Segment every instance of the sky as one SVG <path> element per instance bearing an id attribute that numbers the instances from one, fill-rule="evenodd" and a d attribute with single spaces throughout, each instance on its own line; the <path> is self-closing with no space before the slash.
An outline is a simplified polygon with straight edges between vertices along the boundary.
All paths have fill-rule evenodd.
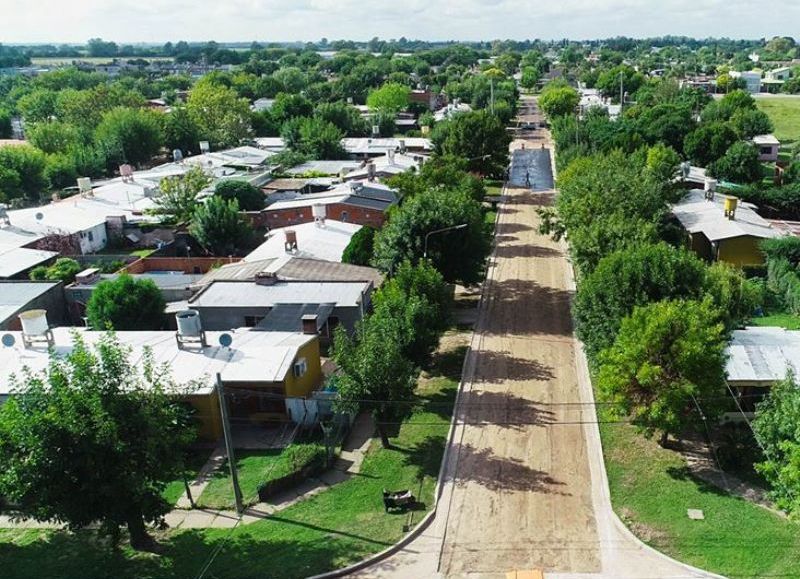
<path id="1" fill-rule="evenodd" d="M 594 39 L 621 35 L 636 37 L 679 35 L 699 37 L 757 38 L 800 34 L 800 0 L 345 0 L 0 0 L 0 13 L 5 17 L 0 32 L 0 43 L 84 42 L 93 36 L 122 43 L 178 41 L 282 41 L 334 39 L 368 40 L 373 37 L 434 40 L 551 39 Z"/>

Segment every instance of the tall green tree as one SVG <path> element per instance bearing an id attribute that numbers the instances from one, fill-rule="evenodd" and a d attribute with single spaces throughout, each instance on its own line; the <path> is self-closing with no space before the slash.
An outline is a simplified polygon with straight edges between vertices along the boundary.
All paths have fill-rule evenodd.
<path id="1" fill-rule="evenodd" d="M 431 138 L 437 154 L 463 158 L 467 160 L 469 170 L 494 178 L 503 178 L 508 164 L 508 149 L 511 139 L 498 117 L 485 110 L 479 110 L 460 114 L 447 121 L 438 123 L 432 132 Z"/>
<path id="2" fill-rule="evenodd" d="M 613 403 L 624 416 L 629 416 L 634 424 L 648 436 L 661 432 L 660 443 L 665 445 L 669 435 L 679 436 L 689 424 L 698 424 L 704 415 L 712 424 L 722 410 L 720 402 L 725 391 L 724 378 L 725 348 L 724 329 L 717 312 L 710 302 L 676 300 L 658 302 L 635 308 L 630 316 L 623 320 L 614 344 L 600 354 L 597 384 L 604 398 Z"/>
<path id="3" fill-rule="evenodd" d="M 367 98 L 367 104 L 371 109 L 389 112 L 396 113 L 406 108 L 410 101 L 411 90 L 408 86 L 393 82 L 382 85 L 381 87 L 370 92 Z"/>
<path id="4" fill-rule="evenodd" d="M 214 195 L 196 208 L 189 231 L 205 250 L 214 255 L 219 256 L 234 255 L 246 248 L 252 238 L 252 231 L 248 223 L 243 220 L 239 213 L 239 205 L 236 199 L 227 200 L 220 196 Z"/>
<path id="5" fill-rule="evenodd" d="M 38 201 L 49 185 L 45 176 L 46 157 L 39 149 L 26 145 L 20 146 L 0 146 L 0 199 L 7 200 L 24 197 L 32 201 Z"/>
<path id="6" fill-rule="evenodd" d="M 777 506 L 793 514 L 800 512 L 800 388 L 793 374 L 789 374 L 785 379 L 772 386 L 767 397 L 756 406 L 756 412 L 752 425 L 757 438 L 765 450 L 764 460 L 756 465 L 756 469 L 765 477 L 770 484 L 772 497 Z"/>
<path id="7" fill-rule="evenodd" d="M 574 114 L 580 101 L 580 97 L 576 90 L 566 84 L 552 83 L 546 86 L 538 100 L 538 104 L 546 115 L 551 118 Z"/>
<path id="8" fill-rule="evenodd" d="M 730 147 L 723 157 L 709 164 L 708 173 L 715 177 L 738 183 L 751 184 L 761 181 L 763 174 L 761 164 L 758 159 L 758 151 L 754 145 L 744 142 L 737 142 Z"/>
<path id="9" fill-rule="evenodd" d="M 376 233 L 376 229 L 368 226 L 362 226 L 351 238 L 342 255 L 342 262 L 355 265 L 368 266 L 373 258 L 374 248 L 374 241 Z"/>
<path id="10" fill-rule="evenodd" d="M 406 201 L 392 213 L 389 222 L 377 233 L 373 264 L 384 272 L 393 272 L 406 260 L 417 263 L 424 257 L 427 237 L 427 256 L 448 282 L 469 285 L 481 282 L 485 268 L 485 263 L 491 247 L 490 232 L 485 222 L 480 205 L 463 192 L 448 190 L 432 190 L 426 194 L 414 196 Z M 466 224 L 466 228 L 429 235 L 433 231 Z"/>
<path id="11" fill-rule="evenodd" d="M 114 537 L 118 536 L 120 526 L 127 526 L 134 549 L 152 549 L 153 543 L 144 523 L 160 523 L 171 507 L 161 495 L 168 482 L 181 473 L 185 450 L 196 434 L 188 424 L 185 409 L 172 397 L 182 389 L 171 381 L 169 368 L 156 365 L 147 351 L 141 360 L 132 361 L 130 350 L 122 345 L 113 333 L 106 334 L 95 346 L 88 346 L 77 332 L 73 337 L 74 347 L 68 355 L 52 353 L 48 370 L 38 374 L 29 373 L 12 378 L 15 394 L 0 409 L 0 493 L 20 506 L 23 512 L 39 520 L 60 520 L 75 530 L 97 522 Z"/>
<path id="12" fill-rule="evenodd" d="M 95 140 L 99 142 L 115 143 L 122 151 L 124 161 L 138 166 L 151 160 L 159 151 L 164 143 L 164 136 L 162 128 L 162 120 L 157 113 L 144 109 L 137 109 L 118 107 L 104 114 L 102 120 L 95 131 Z"/>
<path id="13" fill-rule="evenodd" d="M 186 106 L 175 106 L 166 117 L 164 121 L 164 139 L 166 147 L 171 151 L 180 150 L 185 155 L 194 154 L 199 152 L 199 131 Z"/>
<path id="14" fill-rule="evenodd" d="M 238 96 L 235 91 L 229 88 L 211 83 L 205 83 L 194 87 L 190 93 L 187 103 L 187 108 L 189 116 L 197 128 L 198 134 L 201 139 L 206 140 L 214 147 L 226 147 L 238 145 L 241 140 L 249 136 L 250 132 L 250 111 L 248 101 Z"/>
<path id="15" fill-rule="evenodd" d="M 215 194 L 220 196 L 227 200 L 235 199 L 239 207 L 242 211 L 259 211 L 264 208 L 264 193 L 259 189 L 248 182 L 236 179 L 227 179 L 217 183 L 215 187 Z"/>
<path id="16" fill-rule="evenodd" d="M 115 279 L 101 281 L 93 290 L 86 306 L 86 315 L 90 326 L 96 330 L 104 330 L 110 327 L 116 330 L 157 330 L 162 329 L 165 318 L 164 312 L 166 304 L 160 289 L 150 279 L 136 279 L 128 274 L 122 274 Z"/>
<path id="17" fill-rule="evenodd" d="M 169 177 L 162 179 L 159 185 L 159 193 L 155 199 L 156 206 L 154 210 L 156 213 L 173 217 L 180 222 L 190 221 L 197 206 L 197 195 L 210 185 L 211 180 L 201 167 L 193 167 L 183 175 Z"/>

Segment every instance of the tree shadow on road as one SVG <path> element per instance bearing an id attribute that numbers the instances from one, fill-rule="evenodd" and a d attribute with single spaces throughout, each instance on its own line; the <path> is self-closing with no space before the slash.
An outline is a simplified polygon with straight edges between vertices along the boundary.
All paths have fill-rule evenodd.
<path id="1" fill-rule="evenodd" d="M 551 477 L 548 473 L 527 466 L 519 459 L 495 456 L 490 448 L 477 449 L 471 445 L 465 444 L 458 448 L 458 470 L 455 480 L 455 485 L 462 486 L 471 482 L 477 483 L 491 491 L 500 492 L 522 491 L 567 496 L 571 494 L 559 489 L 564 483 Z"/>
<path id="2" fill-rule="evenodd" d="M 474 382 L 503 383 L 509 381 L 542 381 L 554 379 L 553 368 L 535 360 L 516 357 L 505 351 L 485 350 L 476 354 Z"/>
<path id="3" fill-rule="evenodd" d="M 531 226 L 525 224 L 513 223 L 501 223 L 497 229 L 497 234 L 501 235 L 505 235 L 525 232 L 534 230 Z"/>
<path id="4" fill-rule="evenodd" d="M 570 312 L 571 300 L 571 291 L 544 286 L 532 280 L 510 279 L 494 282 L 490 289 L 492 299 L 488 311 L 486 332 L 491 335 L 549 335 L 572 336 L 572 325 Z M 507 314 L 514 313 L 513 317 Z"/>
<path id="5" fill-rule="evenodd" d="M 564 257 L 563 253 L 556 249 L 543 246 L 531 245 L 498 245 L 494 255 L 498 258 L 559 258 Z"/>
<path id="6" fill-rule="evenodd" d="M 555 416 L 552 411 L 534 401 L 506 392 L 477 391 L 463 392 L 456 407 L 457 422 L 473 425 L 492 425 L 504 428 L 522 430 L 530 426 L 546 426 L 555 422 Z"/>

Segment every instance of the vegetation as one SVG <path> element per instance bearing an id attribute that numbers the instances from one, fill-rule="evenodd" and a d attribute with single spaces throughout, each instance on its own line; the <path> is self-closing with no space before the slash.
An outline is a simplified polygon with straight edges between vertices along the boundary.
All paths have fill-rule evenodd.
<path id="1" fill-rule="evenodd" d="M 200 167 L 193 167 L 182 175 L 162 179 L 159 186 L 160 193 L 156 198 L 156 213 L 173 217 L 180 222 L 186 222 L 190 221 L 198 204 L 197 199 L 198 194 L 210 185 L 211 179 Z"/>
<path id="2" fill-rule="evenodd" d="M 408 106 L 411 92 L 409 86 L 393 82 L 385 84 L 376 90 L 371 91 L 367 99 L 367 104 L 371 109 L 393 113 L 399 112 Z"/>
<path id="3" fill-rule="evenodd" d="M 564 116 L 574 114 L 580 101 L 580 96 L 576 90 L 566 84 L 554 83 L 550 83 L 545 88 L 539 98 L 538 103 L 544 113 L 551 118 Z"/>
<path id="4" fill-rule="evenodd" d="M 500 178 L 504 175 L 508 162 L 508 148 L 510 140 L 503 123 L 498 117 L 487 111 L 474 111 L 454 116 L 451 120 L 439 123 L 435 126 L 431 136 L 437 154 L 463 158 L 467 160 L 469 170 L 489 177 Z"/>
<path id="5" fill-rule="evenodd" d="M 784 143 L 796 141 L 800 140 L 800 97 L 790 98 L 758 99 L 757 104 L 759 109 L 767 114 L 775 127 L 775 136 Z"/>
<path id="6" fill-rule="evenodd" d="M 0 479 L 0 492 L 18 505 L 24 513 L 39 520 L 59 519 L 75 529 L 97 522 L 102 523 L 102 530 L 118 540 L 120 526 L 127 526 L 132 547 L 136 549 L 152 548 L 152 541 L 145 526 L 146 522 L 159 522 L 171 506 L 160 496 L 163 489 L 182 467 L 184 448 L 194 437 L 183 408 L 171 399 L 176 387 L 171 383 L 168 367 L 158 367 L 147 352 L 136 364 L 112 332 L 106 335 L 92 348 L 76 333 L 73 337 L 75 348 L 65 357 L 52 356 L 48 370 L 40 374 L 26 374 L 13 379 L 19 393 L 0 408 L 0 458 L 4 466 Z"/>
<path id="7" fill-rule="evenodd" d="M 58 258 L 51 266 L 37 266 L 31 270 L 29 276 L 31 280 L 38 281 L 46 280 L 53 281 L 61 281 L 66 285 L 72 283 L 77 275 L 83 268 L 76 260 L 69 258 Z"/>
<path id="8" fill-rule="evenodd" d="M 264 206 L 264 193 L 256 187 L 245 181 L 234 179 L 227 179 L 217 183 L 214 190 L 215 194 L 227 200 L 236 200 L 239 206 L 242 211 L 260 211 Z"/>
<path id="9" fill-rule="evenodd" d="M 374 241 L 376 233 L 376 229 L 368 226 L 364 226 L 354 234 L 345 248 L 342 255 L 342 262 L 355 265 L 365 266 L 369 266 L 373 258 L 374 248 Z"/>
<path id="10" fill-rule="evenodd" d="M 89 326 L 96 330 L 105 330 L 111 328 L 118 330 L 160 330 L 164 322 L 164 312 L 166 304 L 160 290 L 151 279 L 136 279 L 124 272 L 115 279 L 102 281 L 93 290 L 86 306 L 86 314 Z"/>
<path id="11" fill-rule="evenodd" d="M 252 240 L 252 230 L 240 215 L 237 199 L 227 200 L 218 195 L 213 195 L 195 209 L 192 222 L 189 229 L 191 234 L 206 251 L 213 255 L 219 256 L 234 255 L 246 249 Z"/>

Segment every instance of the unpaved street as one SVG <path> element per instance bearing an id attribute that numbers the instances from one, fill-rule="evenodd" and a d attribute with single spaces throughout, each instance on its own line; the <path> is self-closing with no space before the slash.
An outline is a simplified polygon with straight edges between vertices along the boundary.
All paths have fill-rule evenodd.
<path id="1" fill-rule="evenodd" d="M 554 191 L 542 190 L 539 182 L 536 192 L 526 188 L 510 188 L 501 207 L 494 254 L 476 331 L 472 341 L 456 415 L 457 422 L 446 458 L 442 491 L 433 522 L 416 539 L 394 555 L 356 574 L 360 577 L 471 577 L 504 578 L 509 571 L 540 569 L 548 577 L 667 578 L 703 576 L 642 546 L 617 522 L 611 510 L 591 391 L 583 358 L 573 334 L 570 312 L 572 277 L 564 246 L 538 233 L 538 208 L 552 203 Z M 548 133 L 534 130 L 512 144 L 512 150 L 526 148 L 514 161 L 539 163 L 548 158 Z M 534 104 L 528 100 L 525 119 L 536 118 Z"/>

